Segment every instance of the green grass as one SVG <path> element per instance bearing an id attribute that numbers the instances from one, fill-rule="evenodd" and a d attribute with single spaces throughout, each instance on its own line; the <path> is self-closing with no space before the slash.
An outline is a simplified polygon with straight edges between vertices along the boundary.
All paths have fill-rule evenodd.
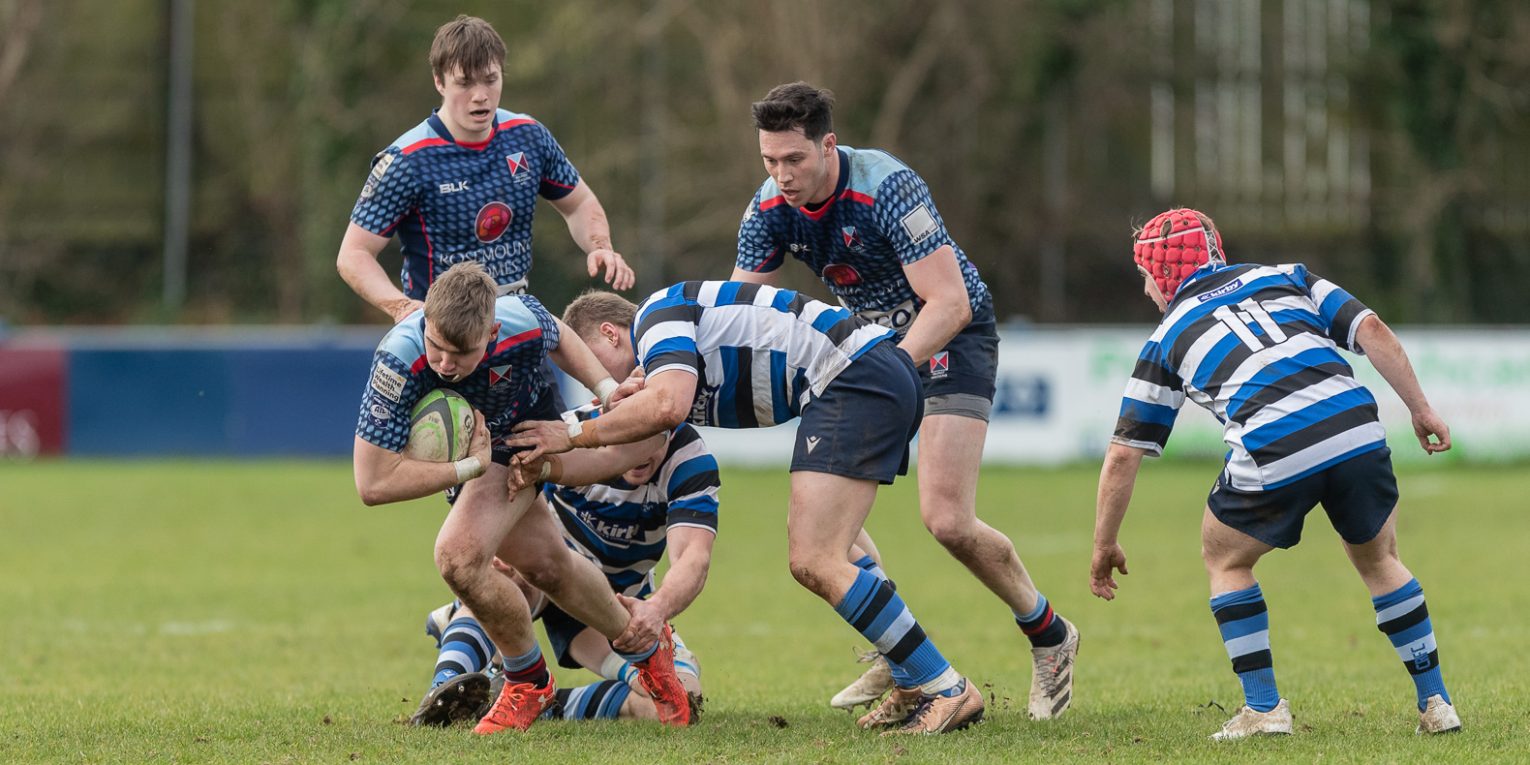
<path id="1" fill-rule="evenodd" d="M 1294 704 L 1300 736 L 1215 746 L 1205 738 L 1241 700 L 1208 609 L 1197 536 L 1201 503 L 1216 468 L 1202 464 L 1148 464 L 1122 537 L 1132 570 L 1114 604 L 1090 598 L 1086 589 L 1095 467 L 1059 471 L 985 470 L 980 515 L 1012 537 L 1044 591 L 1084 632 L 1074 708 L 1060 721 L 1040 725 L 1024 719 L 1030 655 L 1004 607 L 939 548 L 919 524 L 912 480 L 885 490 L 870 524 L 902 593 L 948 658 L 993 694 L 987 722 L 967 732 L 930 739 L 884 739 L 860 732 L 825 700 L 862 668 L 850 660 L 863 641 L 785 572 L 786 473 L 727 471 L 720 537 L 707 590 L 677 624 L 703 662 L 708 714 L 698 727 L 678 732 L 638 723 L 540 723 L 527 734 L 476 738 L 465 730 L 418 730 L 400 724 L 425 688 L 435 656 L 421 629 L 424 613 L 448 597 L 431 564 L 431 546 L 445 505 L 436 499 L 367 510 L 354 497 L 348 464 L 337 462 L 164 463 L 67 461 L 0 466 L 0 762 L 707 762 L 1228 761 L 1234 759 L 1355 762 L 1502 761 L 1523 757 L 1530 592 L 1522 577 L 1530 529 L 1524 467 L 1411 469 L 1402 476 L 1401 552 L 1427 589 L 1447 680 L 1468 729 L 1461 736 L 1424 740 L 1414 737 L 1413 690 L 1321 513 L 1311 517 L 1307 542 L 1262 564 L 1281 690 Z M 563 684 L 587 682 L 590 676 L 564 672 Z"/>

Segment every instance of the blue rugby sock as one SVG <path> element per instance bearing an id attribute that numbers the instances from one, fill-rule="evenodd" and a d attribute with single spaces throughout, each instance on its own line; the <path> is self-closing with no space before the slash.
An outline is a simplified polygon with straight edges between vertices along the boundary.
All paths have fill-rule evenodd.
<path id="1" fill-rule="evenodd" d="M 1246 705 L 1258 712 L 1268 712 L 1279 704 L 1279 695 L 1276 684 L 1270 647 L 1267 608 L 1258 583 L 1247 589 L 1221 594 L 1211 598 L 1210 604 L 1234 670 L 1243 686 Z"/>
<path id="2" fill-rule="evenodd" d="M 439 652 L 432 684 L 433 689 L 455 676 L 483 670 L 488 664 L 495 651 L 495 647 L 481 625 L 472 617 L 461 617 L 450 622 L 441 637 Z"/>
<path id="3" fill-rule="evenodd" d="M 1422 588 L 1415 578 L 1395 591 L 1372 599 L 1377 616 L 1378 629 L 1388 637 L 1416 685 L 1418 709 L 1424 710 L 1429 696 L 1441 695 L 1447 704 L 1451 701 L 1444 685 L 1440 670 L 1437 647 Z"/>
<path id="4" fill-rule="evenodd" d="M 556 693 L 557 701 L 542 714 L 543 719 L 589 720 L 598 719 L 618 719 L 622 705 L 632 692 L 628 683 L 606 680 L 596 683 L 569 689 L 558 689 Z"/>
<path id="5" fill-rule="evenodd" d="M 1038 590 L 1037 597 L 1037 605 L 1030 613 L 1023 615 L 1016 613 L 1015 618 L 1017 624 L 1028 638 L 1034 647 L 1051 647 L 1059 645 L 1066 639 L 1067 631 L 1062 620 L 1056 616 L 1047 599 Z"/>
<path id="6" fill-rule="evenodd" d="M 853 562 L 857 567 L 872 574 L 877 578 L 890 583 L 895 591 L 896 585 L 885 572 L 879 564 L 868 554 Z"/>
<path id="7" fill-rule="evenodd" d="M 948 662 L 927 636 L 910 611 L 888 582 L 865 570 L 861 570 L 847 593 L 835 607 L 837 613 L 877 648 L 887 660 L 896 684 L 902 688 L 923 687 L 928 694 L 944 691 L 959 681 Z M 934 681 L 940 681 L 941 687 L 928 687 Z"/>

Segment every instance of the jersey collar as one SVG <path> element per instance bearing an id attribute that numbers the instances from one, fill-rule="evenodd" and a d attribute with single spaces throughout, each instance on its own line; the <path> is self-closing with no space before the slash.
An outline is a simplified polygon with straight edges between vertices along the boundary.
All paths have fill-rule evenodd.
<path id="1" fill-rule="evenodd" d="M 847 187 L 850 174 L 849 157 L 843 148 L 836 147 L 836 160 L 839 164 L 838 168 L 839 176 L 834 190 L 818 209 L 809 211 L 806 206 L 798 208 L 798 212 L 809 219 L 816 222 L 824 217 L 843 194 Z"/>

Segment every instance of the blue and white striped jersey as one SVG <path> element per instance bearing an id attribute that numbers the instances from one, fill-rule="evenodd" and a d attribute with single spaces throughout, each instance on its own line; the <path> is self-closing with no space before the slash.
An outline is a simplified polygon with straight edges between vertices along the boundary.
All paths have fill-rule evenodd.
<path id="1" fill-rule="evenodd" d="M 637 359 L 650 377 L 667 370 L 681 369 L 697 375 L 697 389 L 689 420 L 693 424 L 730 428 L 769 427 L 798 417 L 803 406 L 872 346 L 894 336 L 892 331 L 854 316 L 849 310 L 807 298 L 794 291 L 741 282 L 689 281 L 655 293 L 639 307 L 632 332 Z"/>
<path id="2" fill-rule="evenodd" d="M 680 527 L 695 527 L 716 533 L 720 480 L 717 462 L 695 428 L 683 423 L 673 431 L 665 458 L 648 482 L 635 487 L 619 477 L 606 482 L 578 487 L 547 485 L 543 492 L 561 525 L 566 544 L 602 569 L 613 590 L 633 597 L 643 597 L 652 591 L 653 570 L 666 549 L 668 530 Z M 588 408 L 576 414 L 588 416 Z"/>
<path id="3" fill-rule="evenodd" d="M 1363 353 L 1354 340 L 1361 321 L 1373 312 L 1340 287 L 1313 274 L 1300 264 L 1273 266 L 1240 264 L 1202 269 L 1184 281 L 1163 320 L 1142 351 L 1124 396 L 1113 441 L 1160 454 L 1186 397 L 1211 411 L 1224 425 L 1224 442 L 1230 447 L 1225 468 L 1229 486 L 1238 490 L 1260 491 L 1288 484 L 1352 457 L 1385 446 L 1385 435 L 1372 394 L 1354 378 L 1353 370 L 1336 349 Z"/>

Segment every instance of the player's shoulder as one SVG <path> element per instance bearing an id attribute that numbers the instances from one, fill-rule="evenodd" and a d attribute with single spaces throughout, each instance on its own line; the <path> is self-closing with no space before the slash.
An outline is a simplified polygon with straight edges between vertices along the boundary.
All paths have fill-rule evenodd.
<path id="1" fill-rule="evenodd" d="M 790 207 L 785 204 L 785 198 L 775 180 L 768 176 L 759 187 L 749 209 L 747 210 L 744 218 L 746 222 L 757 213 L 765 216 L 764 220 L 770 220 L 770 215 L 778 215 L 790 211 Z"/>
<path id="2" fill-rule="evenodd" d="M 878 149 L 862 149 L 846 146 L 840 146 L 847 156 L 850 170 L 847 189 L 874 199 L 879 196 L 884 185 L 891 183 L 901 184 L 920 179 L 909 166 L 887 151 Z"/>
<path id="3" fill-rule="evenodd" d="M 499 325 L 499 335 L 498 340 L 502 341 L 535 330 L 540 331 L 544 323 L 544 316 L 550 315 L 546 308 L 533 296 L 522 294 L 510 294 L 497 297 L 495 304 L 495 318 Z"/>
<path id="4" fill-rule="evenodd" d="M 546 126 L 530 115 L 501 108 L 496 110 L 496 137 L 503 137 L 517 139 L 524 139 L 529 137 L 538 136 L 547 132 Z"/>
<path id="5" fill-rule="evenodd" d="M 427 118 L 397 137 L 379 156 L 390 155 L 406 157 L 431 146 L 444 145 L 451 142 L 445 137 L 441 135 L 432 123 L 431 119 Z"/>
<path id="6" fill-rule="evenodd" d="M 391 356 L 406 367 L 413 365 L 416 361 L 424 356 L 424 324 L 423 309 L 417 309 L 387 332 L 379 343 L 376 352 Z"/>

